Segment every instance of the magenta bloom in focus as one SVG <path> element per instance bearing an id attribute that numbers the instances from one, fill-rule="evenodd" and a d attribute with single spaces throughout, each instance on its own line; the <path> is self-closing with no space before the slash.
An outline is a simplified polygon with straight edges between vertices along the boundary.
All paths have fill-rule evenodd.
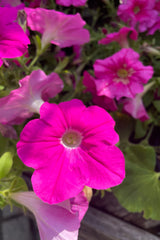
<path id="1" fill-rule="evenodd" d="M 139 60 L 139 54 L 130 48 L 125 48 L 127 49 L 122 49 L 118 52 L 111 56 L 103 60 L 96 60 L 94 64 L 94 69 L 96 78 L 95 82 L 97 90 L 97 94 L 100 96 L 104 95 L 110 98 L 116 98 L 118 101 L 122 97 L 134 98 L 136 94 L 143 91 L 143 84 L 145 84 L 151 79 L 153 74 L 153 70 L 152 66 L 144 66 Z"/>
<path id="2" fill-rule="evenodd" d="M 140 32 L 144 32 L 145 31 L 149 28 L 153 26 L 153 25 L 156 21 L 157 15 L 158 17 L 158 12 L 154 9 L 155 3 L 155 1 L 153 0 L 127 0 L 120 4 L 118 10 L 118 12 L 117 13 L 120 18 L 120 19 L 129 24 L 129 26 L 133 27 L 137 27 Z"/>
<path id="3" fill-rule="evenodd" d="M 133 40 L 137 40 L 138 36 L 138 34 L 135 29 L 126 27 L 122 27 L 119 31 L 120 32 L 111 33 L 106 35 L 106 37 L 98 41 L 99 44 L 104 44 L 102 45 L 108 44 L 114 41 L 118 42 L 122 48 L 127 48 L 129 47 L 128 40 L 127 38 L 129 37 Z"/>
<path id="4" fill-rule="evenodd" d="M 3 63 L 2 58 L 14 58 L 22 56 L 26 51 L 28 47 L 28 44 L 30 44 L 30 40 L 29 39 L 23 30 L 20 26 L 16 21 L 17 15 L 17 9 L 12 7 L 0 7 L 0 20 L 1 24 L 0 33 L 0 67 Z"/>
<path id="5" fill-rule="evenodd" d="M 7 124 L 18 124 L 22 123 L 25 119 L 30 117 L 35 113 L 39 113 L 40 106 L 46 101 L 58 94 L 63 88 L 63 83 L 62 81 L 56 73 L 51 73 L 51 74 L 47 76 L 42 70 L 37 70 L 32 72 L 32 73 L 21 80 L 19 82 L 20 87 L 19 88 L 12 91 L 11 91 L 9 95 L 0 99 L 0 123 Z"/>
<path id="6" fill-rule="evenodd" d="M 87 1 L 88 0 L 56 0 L 56 4 L 63 5 L 61 6 L 66 6 L 67 7 L 72 5 L 76 7 L 80 6 L 84 6 Z"/>
<path id="7" fill-rule="evenodd" d="M 80 226 L 80 222 L 82 219 L 88 208 L 88 202 L 83 192 L 82 192 L 74 198 L 65 201 L 58 204 L 52 205 L 47 204 L 42 201 L 36 196 L 34 192 L 19 192 L 11 194 L 11 198 L 20 204 L 28 208 L 35 216 L 38 227 L 41 240 L 78 240 L 78 230 Z"/>
<path id="8" fill-rule="evenodd" d="M 71 45 L 80 45 L 89 42 L 89 31 L 87 30 L 82 27 L 86 24 L 81 17 L 79 13 L 78 13 L 74 15 L 68 15 L 64 13 L 53 10 L 49 10 L 41 8 L 32 9 L 30 8 L 25 8 L 25 11 L 27 15 L 27 21 L 28 25 L 31 29 L 31 30 L 40 32 L 42 35 L 42 49 L 47 45 L 50 43 L 57 45 L 61 48 L 73 46 Z"/>
<path id="9" fill-rule="evenodd" d="M 122 152 L 115 146 L 119 139 L 118 135 L 114 130 L 115 123 L 111 116 L 103 109 L 97 106 L 91 106 L 87 108 L 80 100 L 75 99 L 70 101 L 57 104 L 44 103 L 40 109 L 40 119 L 30 121 L 23 129 L 20 136 L 20 140 L 17 144 L 18 155 L 24 164 L 35 169 L 31 179 L 34 191 L 42 200 L 51 204 L 63 201 L 75 196 L 86 186 L 97 189 L 104 189 L 112 187 L 121 183 L 125 176 L 124 159 Z"/>

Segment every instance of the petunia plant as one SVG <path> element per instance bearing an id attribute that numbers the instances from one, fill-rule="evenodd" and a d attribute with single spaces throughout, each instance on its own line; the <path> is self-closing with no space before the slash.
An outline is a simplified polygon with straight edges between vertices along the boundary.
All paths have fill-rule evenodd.
<path id="1" fill-rule="evenodd" d="M 98 191 L 110 189 L 125 208 L 132 212 L 142 212 L 145 218 L 160 220 L 160 214 L 158 210 L 160 167 L 158 155 L 160 146 L 159 133 L 155 130 L 160 128 L 160 47 L 159 43 L 160 33 L 160 3 L 155 0 L 124 0 L 120 1 L 108 0 L 99 1 L 93 0 L 55 0 L 37 0 L 11 1 L 0 1 L 1 32 L 0 37 L 0 116 L 0 208 L 2 209 L 7 205 L 15 205 L 32 212 L 37 223 L 41 240 L 77 240 L 80 224 L 88 208 L 92 195 L 92 188 Z M 30 181 L 29 188 L 26 183 L 26 173 Z"/>

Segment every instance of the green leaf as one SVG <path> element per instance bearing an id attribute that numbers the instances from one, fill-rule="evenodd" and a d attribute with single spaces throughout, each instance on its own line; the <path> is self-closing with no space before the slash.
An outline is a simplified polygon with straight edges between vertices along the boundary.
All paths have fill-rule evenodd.
<path id="1" fill-rule="evenodd" d="M 13 159 L 13 156 L 11 152 L 6 152 L 1 156 L 0 161 L 0 179 L 4 178 L 9 172 L 11 170 L 13 162 L 12 157 Z"/>
<path id="2" fill-rule="evenodd" d="M 10 192 L 13 192 L 26 191 L 28 190 L 28 188 L 25 181 L 20 177 L 16 177 L 13 181 L 10 188 Z"/>
<path id="3" fill-rule="evenodd" d="M 155 158 L 156 158 L 154 149 L 151 147 L 147 147 L 139 145 L 133 145 L 128 147 L 126 151 L 126 177 L 123 183 L 119 186 L 112 189 L 114 193 L 121 205 L 131 212 L 143 212 L 145 218 L 151 218 L 156 220 L 160 220 L 160 209 L 159 205 L 160 201 L 160 172 L 155 172 L 154 170 L 156 161 Z"/>
<path id="4" fill-rule="evenodd" d="M 155 100 L 154 102 L 153 100 L 153 104 L 157 111 L 160 112 L 160 101 L 159 100 Z"/>
<path id="5" fill-rule="evenodd" d="M 128 141 L 129 137 L 130 137 L 131 133 L 133 130 L 133 118 L 129 117 L 128 115 L 117 112 L 116 112 L 112 114 L 113 117 L 116 123 L 116 124 L 115 128 L 118 133 L 120 137 L 120 141 L 122 142 L 123 140 L 124 142 Z"/>

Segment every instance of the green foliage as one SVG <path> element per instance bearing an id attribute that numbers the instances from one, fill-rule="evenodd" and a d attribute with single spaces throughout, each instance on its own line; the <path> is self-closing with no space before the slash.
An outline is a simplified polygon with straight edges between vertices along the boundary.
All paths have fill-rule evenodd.
<path id="1" fill-rule="evenodd" d="M 6 152 L 1 156 L 0 161 L 0 179 L 4 178 L 9 172 L 11 170 L 13 162 L 12 157 L 13 159 L 13 154 L 10 152 Z"/>
<path id="2" fill-rule="evenodd" d="M 153 148 L 149 146 L 145 147 L 141 145 L 132 145 L 126 149 L 126 177 L 124 181 L 120 186 L 113 188 L 113 192 L 118 199 L 122 206 L 126 208 L 128 211 L 135 212 L 143 212 L 144 218 L 151 218 L 156 220 L 160 220 L 160 210 L 159 206 L 160 198 L 160 172 L 154 172 L 155 167 L 156 157 L 155 152 Z"/>

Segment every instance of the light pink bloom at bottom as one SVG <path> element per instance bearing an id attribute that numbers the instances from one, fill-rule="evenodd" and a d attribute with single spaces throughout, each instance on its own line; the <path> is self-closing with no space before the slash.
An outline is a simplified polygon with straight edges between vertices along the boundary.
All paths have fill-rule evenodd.
<path id="1" fill-rule="evenodd" d="M 67 7 L 72 5 L 76 7 L 80 6 L 84 6 L 87 1 L 88 0 L 56 0 L 56 4 L 63 5 L 61 6 L 66 6 Z"/>
<path id="2" fill-rule="evenodd" d="M 51 204 L 60 202 L 75 196 L 86 186 L 97 189 L 106 189 L 112 187 L 121 183 L 125 176 L 124 161 L 124 157 L 120 149 L 115 146 L 119 139 L 118 134 L 115 132 L 114 127 L 115 123 L 111 116 L 103 109 L 97 106 L 92 106 L 86 107 L 83 102 L 77 99 L 73 99 L 73 100 L 56 104 L 44 103 L 40 109 L 40 119 L 35 119 L 26 124 L 20 135 L 20 140 L 17 144 L 17 149 L 18 155 L 24 164 L 35 169 L 31 179 L 34 191 L 42 200 Z"/>
<path id="3" fill-rule="evenodd" d="M 88 208 L 88 200 L 84 197 L 84 193 L 82 192 L 75 197 L 67 200 L 58 204 L 52 205 L 47 204 L 42 201 L 36 196 L 34 192 L 18 192 L 11 194 L 11 198 L 20 204 L 28 208 L 35 216 L 38 227 L 41 240 L 78 240 L 78 230 L 80 226 L 80 222 L 82 219 Z"/>
<path id="4" fill-rule="evenodd" d="M 138 119 L 142 121 L 148 120 L 149 118 L 149 116 L 146 111 L 144 107 L 141 94 L 137 94 L 135 98 L 133 99 L 128 99 L 124 100 L 123 104 L 124 102 L 123 110 L 132 116 L 133 118 Z"/>
<path id="5" fill-rule="evenodd" d="M 43 102 L 48 100 L 53 97 L 61 91 L 63 87 L 63 83 L 62 81 L 56 73 L 51 73 L 51 74 L 47 76 L 42 70 L 37 70 L 32 72 L 32 73 L 21 80 L 19 82 L 20 87 L 19 88 L 12 91 L 11 91 L 9 95 L 0 99 L 0 123 L 13 125 L 14 124 L 18 124 L 22 123 L 25 119 L 31 117 L 35 112 L 39 114 L 39 109 Z"/>
<path id="6" fill-rule="evenodd" d="M 93 103 L 107 110 L 116 111 L 117 109 L 117 108 L 116 104 L 114 100 L 106 96 L 98 96 L 97 93 L 96 89 L 95 78 L 90 75 L 86 70 L 84 73 L 83 83 L 86 87 L 86 92 L 90 92 L 92 94 L 93 100 L 92 98 Z"/>

